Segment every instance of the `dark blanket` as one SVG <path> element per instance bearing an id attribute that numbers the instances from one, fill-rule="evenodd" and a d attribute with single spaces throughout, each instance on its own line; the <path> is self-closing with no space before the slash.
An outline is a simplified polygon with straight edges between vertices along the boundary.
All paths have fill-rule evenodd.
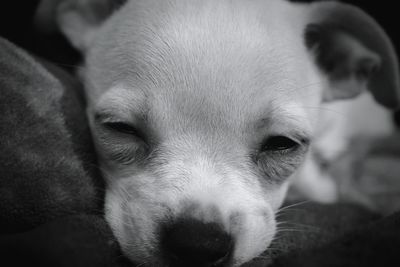
<path id="1" fill-rule="evenodd" d="M 283 230 L 278 235 L 270 250 L 247 266 L 294 267 L 362 267 L 385 266 L 400 266 L 400 213 L 396 213 L 390 216 L 384 217 L 374 214 L 358 206 L 339 204 L 326 206 L 314 204 L 308 204 L 288 212 L 281 218 L 286 222 Z"/>
<path id="2" fill-rule="evenodd" d="M 0 37 L 0 266 L 111 266 L 111 259 L 116 258 L 117 247 L 110 230 L 102 217 L 103 185 L 95 165 L 95 159 L 89 131 L 85 116 L 83 99 L 80 94 L 80 84 L 63 71 L 55 66 L 36 59 Z"/>
<path id="3" fill-rule="evenodd" d="M 90 135 L 84 113 L 84 103 L 80 94 L 80 84 L 55 66 L 38 60 L 4 40 L 0 40 L 0 266 L 127 266 L 131 265 L 120 255 L 118 246 L 101 213 L 104 187 L 97 171 Z M 309 203 L 295 206 L 282 211 L 277 218 L 282 222 L 281 229 L 270 250 L 245 266 L 400 266 L 400 254 L 396 252 L 400 246 L 400 213 L 385 217 L 376 215 L 358 206 L 341 204 L 326 206 Z"/>
<path id="4" fill-rule="evenodd" d="M 374 223 L 367 223 L 361 220 L 358 225 L 354 225 L 353 231 L 348 231 L 333 238 L 331 242 L 315 245 L 308 248 L 296 248 L 278 257 L 271 266 L 276 267 L 340 267 L 344 266 L 349 267 L 367 267 L 380 266 L 391 267 L 400 266 L 400 256 L 399 252 L 400 244 L 400 214 L 397 213 L 379 220 Z M 292 235 L 290 239 L 295 240 Z M 333 234 L 337 235 L 340 231 Z"/>
<path id="5" fill-rule="evenodd" d="M 0 134 L 1 138 L 0 147 L 0 233 L 17 232 L 30 229 L 54 218 L 71 214 L 92 212 L 99 209 L 100 203 L 96 200 L 101 197 L 95 190 L 95 184 L 99 182 L 94 179 L 95 168 L 90 136 L 84 113 L 82 101 L 78 94 L 79 84 L 65 73 L 49 64 L 45 65 L 35 59 L 5 40 L 0 39 Z"/>

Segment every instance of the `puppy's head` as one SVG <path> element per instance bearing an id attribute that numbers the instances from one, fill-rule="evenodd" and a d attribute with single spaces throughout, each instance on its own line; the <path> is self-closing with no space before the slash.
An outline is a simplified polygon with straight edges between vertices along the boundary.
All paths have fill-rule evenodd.
<path id="1" fill-rule="evenodd" d="M 58 9 L 58 21 L 66 36 L 85 54 L 85 67 L 82 73 L 88 98 L 88 114 L 102 169 L 107 181 L 106 216 L 125 254 L 133 261 L 150 265 L 199 266 L 239 265 L 257 256 L 268 247 L 276 232 L 275 214 L 283 199 L 290 179 L 302 163 L 313 136 L 320 102 L 353 97 L 368 87 L 380 103 L 389 106 L 398 105 L 398 69 L 393 49 L 385 34 L 369 16 L 354 7 L 330 2 L 302 5 L 275 0 L 234 1 L 188 0 L 132 0 L 113 10 L 107 0 L 65 0 Z"/>

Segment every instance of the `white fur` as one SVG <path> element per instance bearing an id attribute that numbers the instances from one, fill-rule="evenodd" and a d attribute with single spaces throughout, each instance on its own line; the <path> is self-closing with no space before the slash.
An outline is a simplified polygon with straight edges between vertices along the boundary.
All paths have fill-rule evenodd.
<path id="1" fill-rule="evenodd" d="M 152 1 L 131 1 L 93 33 L 94 40 L 87 51 L 84 76 L 89 100 L 89 117 L 93 118 L 93 111 L 119 109 L 113 113 L 137 114 L 138 108 L 129 101 L 137 95 L 145 95 L 147 106 L 140 109 L 146 110 L 154 130 L 161 138 L 162 153 L 154 167 L 144 171 L 135 166 L 110 166 L 110 162 L 102 161 L 102 165 L 111 176 L 108 180 L 106 203 L 106 216 L 126 255 L 137 262 L 155 261 L 156 246 L 158 239 L 154 229 L 166 218 L 177 216 L 184 210 L 187 202 L 196 204 L 199 208 L 190 216 L 210 221 L 222 222 L 226 230 L 230 231 L 236 241 L 233 261 L 236 266 L 257 256 L 269 246 L 276 232 L 275 213 L 281 204 L 288 186 L 288 182 L 276 186 L 255 173 L 246 156 L 249 144 L 262 141 L 266 134 L 276 134 L 297 131 L 309 134 L 315 123 L 312 119 L 318 112 L 321 80 L 304 45 L 295 45 L 302 37 L 302 18 L 290 4 L 282 1 L 255 1 L 246 5 L 239 1 L 189 1 Z M 272 123 L 270 128 L 255 129 L 256 140 L 253 135 L 252 123 L 267 117 Z M 212 205 L 221 216 L 216 218 L 206 212 Z M 102 143 L 96 142 L 99 154 L 103 154 Z M 234 16 L 225 10 L 227 4 L 233 9 Z M 129 215 L 134 223 L 127 226 Z"/>

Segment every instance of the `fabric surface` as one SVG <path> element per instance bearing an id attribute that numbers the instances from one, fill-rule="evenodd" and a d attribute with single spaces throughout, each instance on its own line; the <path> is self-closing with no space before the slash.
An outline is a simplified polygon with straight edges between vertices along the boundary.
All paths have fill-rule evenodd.
<path id="1" fill-rule="evenodd" d="M 356 228 L 349 232 L 334 239 L 330 242 L 307 249 L 301 249 L 284 254 L 277 258 L 271 266 L 276 267 L 317 267 L 321 266 L 332 267 L 340 267 L 344 266 L 349 267 L 398 266 L 400 266 L 400 256 L 399 252 L 400 244 L 400 213 L 397 213 L 384 218 L 374 223 L 361 224 Z"/>
<path id="2" fill-rule="evenodd" d="M 95 174 L 94 155 L 88 127 L 84 114 L 83 103 L 76 91 L 79 87 L 75 80 L 53 66 L 49 70 L 37 60 L 4 39 L 0 39 L 0 152 L 0 233 L 9 233 L 27 230 L 46 222 L 53 218 L 71 214 L 95 212 L 101 208 L 101 195 L 96 190 L 95 185 L 100 183 Z"/>
<path id="3" fill-rule="evenodd" d="M 100 216 L 83 214 L 85 215 L 71 215 L 59 218 L 43 224 L 29 231 L 25 232 L 0 236 L 0 266 L 13 266 L 70 267 L 89 267 L 93 266 L 106 267 L 124 267 L 124 260 L 120 255 L 117 243 L 104 219 Z"/>

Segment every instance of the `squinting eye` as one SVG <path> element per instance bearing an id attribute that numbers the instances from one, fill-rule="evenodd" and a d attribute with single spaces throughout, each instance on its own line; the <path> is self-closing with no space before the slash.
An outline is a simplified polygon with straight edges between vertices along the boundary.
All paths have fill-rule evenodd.
<path id="1" fill-rule="evenodd" d="M 133 135 L 134 135 L 141 138 L 142 136 L 138 130 L 134 127 L 126 123 L 120 122 L 106 122 L 108 123 L 104 123 L 103 125 L 110 130 L 126 134 Z"/>
<path id="2" fill-rule="evenodd" d="M 284 152 L 290 150 L 295 150 L 299 145 L 300 144 L 296 142 L 291 139 L 284 136 L 272 136 L 268 138 L 267 138 L 262 147 L 262 151 L 272 151 L 270 152 L 279 151 Z"/>

